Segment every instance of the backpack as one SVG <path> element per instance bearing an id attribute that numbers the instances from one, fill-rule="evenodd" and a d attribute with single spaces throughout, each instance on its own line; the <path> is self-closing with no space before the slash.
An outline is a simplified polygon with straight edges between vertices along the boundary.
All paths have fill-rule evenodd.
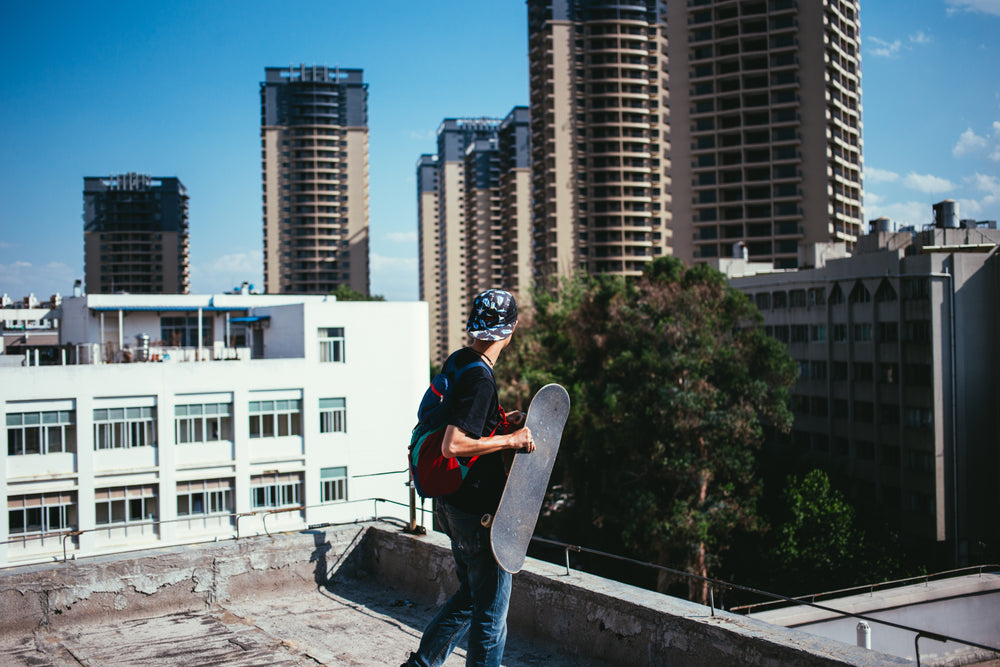
<path id="1" fill-rule="evenodd" d="M 412 431 L 409 449 L 409 466 L 415 490 L 423 499 L 448 495 L 457 491 L 478 457 L 461 458 L 457 457 L 447 458 L 442 453 L 441 446 L 446 429 L 451 393 L 463 372 L 478 365 L 493 372 L 484 361 L 476 361 L 458 369 L 454 368 L 454 354 L 446 362 L 441 372 L 434 376 L 420 403 L 417 413 L 418 423 Z"/>

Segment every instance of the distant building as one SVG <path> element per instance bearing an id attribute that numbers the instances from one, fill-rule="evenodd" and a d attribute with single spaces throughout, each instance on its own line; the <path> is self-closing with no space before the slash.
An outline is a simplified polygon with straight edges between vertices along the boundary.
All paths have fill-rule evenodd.
<path id="1" fill-rule="evenodd" d="M 363 70 L 300 65 L 296 67 L 270 67 L 265 70 L 265 81 L 260 84 L 264 235 L 264 280 L 266 293 L 326 294 L 343 285 L 368 296 L 370 292 L 369 267 L 368 114 L 368 84 L 363 81 Z"/>
<path id="2" fill-rule="evenodd" d="M 673 84 L 668 75 L 668 44 L 667 3 L 663 0 L 624 0 L 588 2 L 581 0 L 528 0 L 528 38 L 530 81 L 534 264 L 536 282 L 549 288 L 551 279 L 579 272 L 637 276 L 654 258 L 671 252 L 671 145 L 670 104 Z"/>
<path id="3" fill-rule="evenodd" d="M 772 0 L 747 2 L 670 2 L 667 22 L 669 37 L 671 162 L 675 254 L 688 262 L 726 256 L 731 242 L 744 240 L 752 261 L 769 261 L 779 268 L 795 268 L 799 246 L 841 241 L 851 248 L 864 233 L 860 7 L 860 0 Z"/>
<path id="4" fill-rule="evenodd" d="M 123 293 L 146 294 L 185 294 L 189 292 L 190 280 L 188 197 L 186 189 L 177 177 L 154 177 L 144 174 L 129 173 L 106 177 L 84 177 L 84 235 L 86 292 L 93 294 Z"/>
<path id="5" fill-rule="evenodd" d="M 939 565 L 990 562 L 1000 554 L 1000 527 L 995 516 L 1000 499 L 1000 403 L 997 379 L 1000 375 L 1000 321 L 996 305 L 1000 302 L 1000 231 L 941 227 L 919 231 L 876 231 L 859 239 L 854 256 L 846 257 L 845 247 L 814 246 L 827 252 L 800 253 L 800 263 L 812 268 L 750 275 L 742 260 L 716 261 L 724 271 L 743 273 L 729 282 L 753 299 L 764 315 L 767 332 L 787 345 L 800 370 L 791 398 L 795 421 L 788 445 L 792 455 L 804 457 L 850 481 L 860 513 L 873 506 L 888 513 L 904 539 L 937 543 Z"/>
<path id="6" fill-rule="evenodd" d="M 439 363 L 465 341 L 464 327 L 471 303 L 476 294 L 489 288 L 501 288 L 515 293 L 523 304 L 533 284 L 532 263 L 529 117 L 527 107 L 514 107 L 504 119 L 482 118 L 444 119 L 438 130 L 438 154 L 421 156 L 417 164 L 419 264 L 419 297 L 431 307 L 431 357 Z"/>
<path id="7" fill-rule="evenodd" d="M 0 565 L 64 554 L 84 556 L 121 550 L 207 540 L 371 517 L 374 497 L 406 504 L 406 465 L 400 449 L 412 426 L 414 406 L 427 383 L 426 306 L 419 303 L 336 302 L 333 297 L 231 294 L 175 296 L 99 295 L 64 299 L 57 313 L 65 366 L 3 367 L 0 385 L 0 419 L 5 463 L 0 469 Z M 413 335 L 397 336 L 401 321 Z M 373 384 L 373 378 L 391 378 L 390 382 Z"/>

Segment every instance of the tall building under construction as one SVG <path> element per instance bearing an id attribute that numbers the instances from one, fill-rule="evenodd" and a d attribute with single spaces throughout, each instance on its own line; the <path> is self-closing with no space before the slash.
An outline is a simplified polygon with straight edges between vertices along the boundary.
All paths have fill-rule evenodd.
<path id="1" fill-rule="evenodd" d="M 368 296 L 369 290 L 368 124 L 367 113 L 368 93 L 362 70 L 302 65 L 298 67 L 265 68 L 265 81 L 261 83 L 261 137 L 263 192 L 264 282 L 267 293 L 326 294 L 343 285 Z"/>

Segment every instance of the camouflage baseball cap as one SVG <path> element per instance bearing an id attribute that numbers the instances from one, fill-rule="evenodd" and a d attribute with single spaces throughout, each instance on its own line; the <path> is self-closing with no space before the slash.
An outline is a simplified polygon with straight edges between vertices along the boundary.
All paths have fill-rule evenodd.
<path id="1" fill-rule="evenodd" d="M 471 313 L 467 323 L 466 330 L 472 337 L 481 340 L 496 341 L 505 339 L 511 335 L 517 319 L 517 306 L 514 297 L 508 292 L 497 289 L 491 289 L 479 294 L 474 300 Z"/>

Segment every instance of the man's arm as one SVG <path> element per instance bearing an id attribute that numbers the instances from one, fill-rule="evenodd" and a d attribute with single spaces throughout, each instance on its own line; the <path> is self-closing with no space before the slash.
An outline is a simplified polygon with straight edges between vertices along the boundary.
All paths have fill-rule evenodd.
<path id="1" fill-rule="evenodd" d="M 526 452 L 534 451 L 535 447 L 529 428 L 522 428 L 512 433 L 504 435 L 496 435 L 477 439 L 469 437 L 462 429 L 448 424 L 442 442 L 442 455 L 447 458 L 484 455 L 507 449 L 520 449 Z"/>

